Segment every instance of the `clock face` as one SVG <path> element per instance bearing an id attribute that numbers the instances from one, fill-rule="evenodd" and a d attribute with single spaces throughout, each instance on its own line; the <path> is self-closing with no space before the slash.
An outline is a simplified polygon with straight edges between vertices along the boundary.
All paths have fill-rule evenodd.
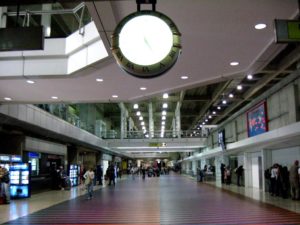
<path id="1" fill-rule="evenodd" d="M 125 24 L 121 30 L 119 37 L 119 46 L 122 52 L 127 59 L 139 65 L 143 65 L 148 66 L 159 62 L 164 59 L 166 55 L 170 52 L 173 44 L 173 35 L 171 30 L 167 23 L 161 19 L 157 17 L 149 15 L 142 15 L 132 19 Z"/>
<path id="2" fill-rule="evenodd" d="M 123 70 L 132 75 L 143 78 L 149 78 L 161 75 L 172 67 L 175 63 L 181 51 L 180 38 L 180 34 L 175 24 L 166 16 L 158 12 L 150 11 L 144 10 L 146 11 L 141 11 L 131 14 L 123 19 L 116 28 L 112 37 L 112 53 Z"/>

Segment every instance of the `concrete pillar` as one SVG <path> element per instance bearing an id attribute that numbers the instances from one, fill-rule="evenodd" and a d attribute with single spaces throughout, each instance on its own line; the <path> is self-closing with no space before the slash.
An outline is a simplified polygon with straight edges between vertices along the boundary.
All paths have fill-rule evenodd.
<path id="1" fill-rule="evenodd" d="M 150 139 L 154 137 L 154 127 L 153 112 L 153 106 L 151 101 L 148 105 L 148 109 L 149 119 L 148 124 L 149 122 L 149 137 Z"/>
<path id="2" fill-rule="evenodd" d="M 180 109 L 180 105 L 181 105 L 178 101 L 177 104 L 175 112 L 176 127 L 177 137 L 180 138 L 181 138 L 181 122 Z"/>
<path id="3" fill-rule="evenodd" d="M 51 14 L 42 14 L 41 23 L 41 24 L 44 28 L 44 31 L 45 37 L 50 37 L 51 35 Z M 52 9 L 52 5 L 50 4 L 43 4 L 42 6 L 42 10 L 43 10 L 47 11 Z"/>
<path id="4" fill-rule="evenodd" d="M 196 176 L 197 174 L 197 170 L 198 162 L 199 161 L 195 160 L 193 161 L 192 162 L 192 168 L 193 176 Z"/>
<path id="5" fill-rule="evenodd" d="M 215 160 L 215 172 L 216 182 L 216 186 L 221 187 L 222 185 L 222 178 L 223 174 L 221 172 L 221 165 L 222 163 L 226 165 L 224 166 L 228 166 L 229 164 L 229 157 L 224 155 L 222 156 L 216 157 Z"/>
<path id="6" fill-rule="evenodd" d="M 6 27 L 6 23 L 7 17 L 3 15 L 3 14 L 7 12 L 7 7 L 0 7 L 0 28 L 4 28 Z"/>
<path id="7" fill-rule="evenodd" d="M 125 103 L 120 103 L 119 106 L 121 110 L 120 121 L 121 126 L 120 127 L 120 138 L 123 139 L 125 137 L 127 137 L 127 122 L 128 112 L 124 104 Z"/>
<path id="8" fill-rule="evenodd" d="M 251 154 L 246 152 L 244 154 L 244 168 L 245 184 L 245 188 L 250 187 L 251 187 L 252 181 L 252 173 L 251 168 L 252 170 L 251 165 L 252 167 L 251 158 Z"/>

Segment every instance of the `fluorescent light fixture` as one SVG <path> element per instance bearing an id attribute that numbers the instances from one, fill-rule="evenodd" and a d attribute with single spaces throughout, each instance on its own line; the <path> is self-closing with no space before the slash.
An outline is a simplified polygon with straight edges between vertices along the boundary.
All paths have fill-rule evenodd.
<path id="1" fill-rule="evenodd" d="M 103 79 L 101 78 L 97 78 L 96 81 L 99 82 L 103 82 Z"/>
<path id="2" fill-rule="evenodd" d="M 238 85 L 237 88 L 238 90 L 242 90 L 243 89 L 242 85 Z"/>
<path id="3" fill-rule="evenodd" d="M 118 95 L 112 95 L 112 98 L 118 98 Z"/>
<path id="4" fill-rule="evenodd" d="M 253 79 L 253 75 L 252 74 L 248 74 L 247 77 L 248 80 L 252 80 Z"/>
<path id="5" fill-rule="evenodd" d="M 163 108 L 168 108 L 168 104 L 167 103 L 163 103 Z"/>
<path id="6" fill-rule="evenodd" d="M 9 101 L 11 101 L 13 99 L 9 97 L 4 97 L 4 100 Z"/>
<path id="7" fill-rule="evenodd" d="M 138 110 L 136 113 L 137 116 L 140 116 L 141 114 L 140 110 L 139 112 Z"/>
<path id="8" fill-rule="evenodd" d="M 26 80 L 26 82 L 30 84 L 34 84 L 36 82 L 32 80 Z"/>
<path id="9" fill-rule="evenodd" d="M 134 104 L 133 108 L 136 109 L 140 108 L 139 107 L 138 104 Z"/>
<path id="10" fill-rule="evenodd" d="M 140 87 L 140 90 L 146 90 L 148 88 L 144 87 Z"/>
<path id="11" fill-rule="evenodd" d="M 166 110 L 162 111 L 162 115 L 164 116 L 168 113 L 165 111 Z"/>
<path id="12" fill-rule="evenodd" d="M 184 80 L 188 79 L 188 76 L 181 76 L 181 79 Z"/>
<path id="13" fill-rule="evenodd" d="M 53 96 L 50 98 L 54 99 L 58 99 L 58 97 L 57 96 Z"/>
<path id="14" fill-rule="evenodd" d="M 255 29 L 260 30 L 265 29 L 267 25 L 263 23 L 260 23 L 255 25 Z"/>
<path id="15" fill-rule="evenodd" d="M 234 66 L 238 66 L 239 64 L 239 62 L 235 61 L 229 63 L 231 64 L 229 65 Z"/>
<path id="16" fill-rule="evenodd" d="M 164 93 L 163 96 L 164 99 L 167 99 L 169 97 L 168 93 Z"/>

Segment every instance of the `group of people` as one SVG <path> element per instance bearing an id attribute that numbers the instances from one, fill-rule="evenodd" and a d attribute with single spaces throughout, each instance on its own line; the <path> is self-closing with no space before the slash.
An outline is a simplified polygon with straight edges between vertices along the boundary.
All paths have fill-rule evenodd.
<path id="1" fill-rule="evenodd" d="M 10 191 L 9 182 L 10 184 L 9 172 L 5 167 L 0 165 L 0 196 L 5 204 L 9 204 L 10 202 Z"/>
<path id="2" fill-rule="evenodd" d="M 294 164 L 291 166 L 289 170 L 288 170 L 287 166 L 283 166 L 277 163 L 276 163 L 270 168 L 265 171 L 265 178 L 269 186 L 268 190 L 272 196 L 280 196 L 284 198 L 286 198 L 290 197 L 294 200 L 300 200 L 300 172 L 299 161 L 295 160 Z"/>
<path id="3" fill-rule="evenodd" d="M 241 186 L 242 184 L 243 171 L 244 171 L 243 165 L 241 165 L 234 169 L 234 171 L 232 171 L 230 166 L 226 166 L 226 165 L 222 163 L 220 168 L 221 172 L 221 180 L 222 184 L 230 185 L 232 181 L 232 172 L 235 172 L 237 180 L 237 186 Z"/>

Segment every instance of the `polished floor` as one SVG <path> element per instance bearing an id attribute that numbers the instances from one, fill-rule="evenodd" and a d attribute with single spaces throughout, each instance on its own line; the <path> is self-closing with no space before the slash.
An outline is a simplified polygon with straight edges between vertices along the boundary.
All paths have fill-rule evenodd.
<path id="1" fill-rule="evenodd" d="M 139 178 L 134 179 L 129 178 L 117 183 L 115 187 L 111 186 L 106 186 L 95 191 L 93 199 L 87 200 L 83 190 L 79 188 L 75 188 L 70 191 L 53 191 L 32 196 L 30 199 L 14 201 L 11 205 L 0 205 L 0 222 L 7 224 L 126 224 L 226 224 L 230 225 L 239 224 L 300 224 L 300 214 L 277 206 L 247 197 L 240 191 L 244 188 L 237 188 L 233 186 L 222 189 L 203 183 L 198 183 L 189 177 L 174 174 L 153 178 L 146 178 L 146 181 Z M 299 210 L 299 203 L 287 200 L 291 204 L 298 205 L 298 207 L 291 207 Z M 239 189 L 239 194 L 229 191 L 231 187 L 232 191 Z M 282 201 L 274 197 L 274 201 Z"/>

